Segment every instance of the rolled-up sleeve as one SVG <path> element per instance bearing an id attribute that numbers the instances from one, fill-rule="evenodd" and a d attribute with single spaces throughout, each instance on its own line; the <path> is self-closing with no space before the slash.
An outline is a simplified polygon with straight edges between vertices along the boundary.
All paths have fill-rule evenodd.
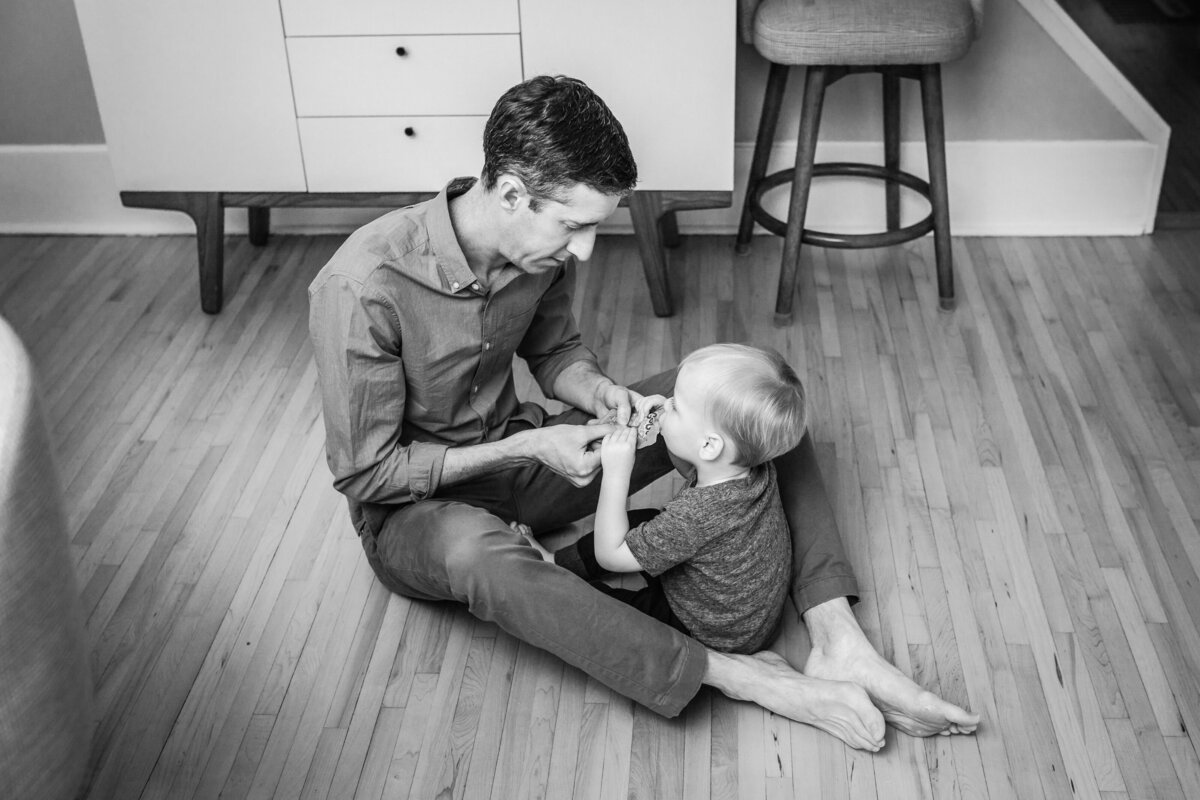
<path id="1" fill-rule="evenodd" d="M 354 501 L 372 503 L 399 503 L 431 497 L 439 486 L 447 445 L 421 442 L 401 443 L 406 397 L 405 370 L 401 355 L 401 325 L 394 306 L 353 279 L 335 274 L 310 289 L 309 325 L 322 396 L 326 438 L 327 461 L 337 490 Z"/>
<path id="2" fill-rule="evenodd" d="M 598 365 L 595 354 L 583 344 L 572 309 L 572 296 L 575 283 L 575 258 L 570 258 L 542 297 L 534 317 L 517 350 L 518 355 L 526 361 L 533 376 L 546 397 L 555 399 L 553 387 L 560 373 L 574 362 L 585 361 Z"/>

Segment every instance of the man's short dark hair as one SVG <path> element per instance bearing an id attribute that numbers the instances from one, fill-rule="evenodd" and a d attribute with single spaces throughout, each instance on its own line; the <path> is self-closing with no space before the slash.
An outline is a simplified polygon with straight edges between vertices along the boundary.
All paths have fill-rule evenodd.
<path id="1" fill-rule="evenodd" d="M 484 136 L 484 166 L 482 180 L 485 189 L 494 189 L 502 172 L 514 174 L 524 182 L 534 200 L 547 199 L 563 200 L 566 190 L 577 184 L 583 184 L 600 193 L 612 196 L 624 196 L 631 193 L 637 181 L 637 168 L 623 128 L 606 104 L 581 80 L 559 75 L 534 77 L 508 90 L 496 103 L 486 125 Z"/>

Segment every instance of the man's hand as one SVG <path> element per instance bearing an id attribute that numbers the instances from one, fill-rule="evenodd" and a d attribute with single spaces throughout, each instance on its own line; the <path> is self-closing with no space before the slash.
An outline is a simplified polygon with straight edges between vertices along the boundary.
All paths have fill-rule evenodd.
<path id="1" fill-rule="evenodd" d="M 603 437 L 600 452 L 600 459 L 606 474 L 612 474 L 619 473 L 627 475 L 631 472 L 634 464 L 637 441 L 637 432 L 635 428 L 620 426 Z"/>
<path id="2" fill-rule="evenodd" d="M 628 425 L 634 408 L 643 400 L 643 396 L 623 386 L 610 382 L 597 386 L 593 412 L 597 418 L 603 421 L 611 421 L 623 426 Z"/>
<path id="3" fill-rule="evenodd" d="M 590 425 L 556 425 L 535 429 L 519 435 L 534 438 L 534 457 L 552 471 L 562 476 L 578 487 L 586 486 L 595 478 L 601 466 L 600 454 L 592 445 L 614 430 L 615 426 L 608 424 Z"/>

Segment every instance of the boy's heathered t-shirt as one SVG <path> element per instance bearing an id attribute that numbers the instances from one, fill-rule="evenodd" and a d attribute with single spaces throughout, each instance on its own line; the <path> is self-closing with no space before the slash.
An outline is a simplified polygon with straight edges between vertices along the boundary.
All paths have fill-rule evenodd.
<path id="1" fill-rule="evenodd" d="M 757 652 L 767 642 L 778 621 L 790 586 L 792 562 L 791 540 L 778 492 L 774 466 L 769 463 L 753 469 L 747 477 L 710 486 L 684 488 L 655 518 L 631 530 L 626 538 L 629 549 L 648 574 L 660 576 L 670 608 L 696 639 L 714 649 L 729 652 Z"/>

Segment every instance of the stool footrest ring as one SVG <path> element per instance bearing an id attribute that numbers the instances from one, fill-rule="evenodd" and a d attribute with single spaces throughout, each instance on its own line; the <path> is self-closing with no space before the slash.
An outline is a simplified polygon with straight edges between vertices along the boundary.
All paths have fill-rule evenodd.
<path id="1" fill-rule="evenodd" d="M 801 242 L 831 248 L 856 249 L 889 246 L 906 242 L 927 235 L 934 227 L 932 210 L 929 215 L 917 222 L 895 230 L 868 234 L 838 234 L 805 228 L 802 233 Z M 910 173 L 898 170 L 892 170 L 880 165 L 846 162 L 831 162 L 813 165 L 813 178 L 834 176 L 871 178 L 896 183 L 914 191 L 931 201 L 931 190 L 928 182 Z M 755 221 L 777 236 L 787 236 L 787 223 L 768 213 L 762 206 L 762 195 L 771 189 L 792 181 L 794 177 L 794 169 L 784 169 L 764 177 L 756 186 L 750 201 L 750 211 Z"/>

